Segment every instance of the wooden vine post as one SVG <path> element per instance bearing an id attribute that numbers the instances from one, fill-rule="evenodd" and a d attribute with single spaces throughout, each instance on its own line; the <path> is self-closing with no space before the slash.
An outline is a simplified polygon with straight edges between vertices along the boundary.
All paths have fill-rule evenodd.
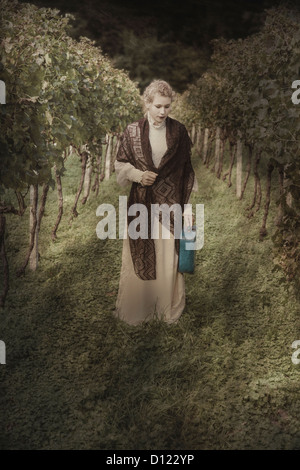
<path id="1" fill-rule="evenodd" d="M 199 153 L 200 153 L 201 149 L 200 147 L 201 145 L 201 126 L 202 125 L 198 124 L 197 129 L 196 144 L 196 148 Z"/>
<path id="2" fill-rule="evenodd" d="M 203 152 L 203 161 L 204 163 L 206 162 L 208 147 L 209 128 L 205 128 L 204 135 Z"/>
<path id="3" fill-rule="evenodd" d="M 111 136 L 107 134 L 106 138 L 107 144 L 106 154 L 105 163 L 105 180 L 108 180 L 110 177 L 111 162 L 112 150 L 112 136 Z"/>
<path id="4" fill-rule="evenodd" d="M 82 204 L 85 204 L 88 198 L 90 193 L 91 183 L 93 168 L 92 158 L 90 153 L 88 151 L 88 155 L 86 169 L 84 179 L 84 193 L 82 201 Z"/>
<path id="5" fill-rule="evenodd" d="M 102 158 L 103 148 L 102 144 L 101 144 L 99 152 L 97 156 L 96 157 L 96 161 L 95 174 L 96 172 L 94 183 L 92 187 L 92 191 L 94 191 L 96 196 L 98 196 L 99 192 L 99 188 L 101 171 L 101 166 Z"/>
<path id="6" fill-rule="evenodd" d="M 52 230 L 51 237 L 53 241 L 55 241 L 57 237 L 56 233 L 62 217 L 63 213 L 63 198 L 62 185 L 61 178 L 58 171 L 57 172 L 56 164 L 54 167 L 54 171 L 55 175 L 57 188 L 58 202 L 58 213 L 56 221 L 54 226 Z"/>
<path id="7" fill-rule="evenodd" d="M 191 134 L 191 140 L 193 144 L 195 143 L 196 129 L 194 122 L 192 125 Z"/>
<path id="8" fill-rule="evenodd" d="M 216 131 L 215 146 L 215 164 L 213 170 L 215 172 L 217 172 L 219 168 L 220 162 L 220 137 L 221 131 L 220 127 L 217 127 Z"/>
<path id="9" fill-rule="evenodd" d="M 37 217 L 38 203 L 38 186 L 31 185 L 29 193 L 30 197 L 30 206 L 29 229 L 29 241 L 32 248 L 29 259 L 29 266 L 31 270 L 35 271 L 38 266 L 38 230 Z"/>
<path id="10" fill-rule="evenodd" d="M 283 187 L 285 191 L 285 195 L 286 201 L 287 206 L 291 208 L 293 207 L 293 198 L 291 193 L 288 188 L 288 182 L 289 180 L 286 174 L 286 170 L 288 166 L 288 164 L 286 164 L 284 165 L 283 174 Z"/>
<path id="11" fill-rule="evenodd" d="M 114 140 L 114 144 L 113 146 L 111 162 L 110 171 L 111 175 L 114 171 L 114 164 L 116 160 L 116 158 L 120 143 L 120 139 L 118 135 L 115 135 L 113 139 Z"/>

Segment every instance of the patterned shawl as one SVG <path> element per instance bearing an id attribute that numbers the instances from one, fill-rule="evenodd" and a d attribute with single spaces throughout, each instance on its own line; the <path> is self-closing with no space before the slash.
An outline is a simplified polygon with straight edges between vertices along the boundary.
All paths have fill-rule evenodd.
<path id="1" fill-rule="evenodd" d="M 133 204 L 139 203 L 145 205 L 148 211 L 148 239 L 139 238 L 135 240 L 129 237 L 131 254 L 135 271 L 138 277 L 144 280 L 156 280 L 156 261 L 154 241 L 151 237 L 151 204 L 166 204 L 170 206 L 175 203 L 180 204 L 183 212 L 184 206 L 188 202 L 194 181 L 194 172 L 191 162 L 191 149 L 192 143 L 184 125 L 178 121 L 169 117 L 166 118 L 166 132 L 167 150 L 162 158 L 158 169 L 154 166 L 149 138 L 149 124 L 148 119 L 144 117 L 138 121 L 128 125 L 122 135 L 116 159 L 120 162 L 129 163 L 138 169 L 143 171 L 150 170 L 158 174 L 154 185 L 143 187 L 140 183 L 133 182 L 128 200 L 128 208 Z M 174 234 L 174 218 L 171 211 L 170 231 Z M 176 253 L 179 253 L 179 239 L 175 238 Z M 128 225 L 136 217 L 127 215 Z"/>

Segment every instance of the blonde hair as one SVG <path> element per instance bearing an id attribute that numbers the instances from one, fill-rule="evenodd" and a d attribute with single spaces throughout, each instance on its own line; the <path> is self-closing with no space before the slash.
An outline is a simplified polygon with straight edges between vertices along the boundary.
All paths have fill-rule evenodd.
<path id="1" fill-rule="evenodd" d="M 155 94 L 158 93 L 163 96 L 168 97 L 173 101 L 176 95 L 176 94 L 171 87 L 166 81 L 156 79 L 158 80 L 153 80 L 144 91 L 142 96 L 144 104 L 149 104 L 153 102 Z"/>

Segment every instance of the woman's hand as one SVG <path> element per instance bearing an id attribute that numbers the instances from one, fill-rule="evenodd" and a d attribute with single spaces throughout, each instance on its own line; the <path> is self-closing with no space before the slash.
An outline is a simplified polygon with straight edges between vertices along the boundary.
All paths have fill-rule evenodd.
<path id="1" fill-rule="evenodd" d="M 157 177 L 157 173 L 152 172 L 147 170 L 148 171 L 145 171 L 142 177 L 142 178 L 141 182 L 142 186 L 151 186 L 155 181 Z"/>
<path id="2" fill-rule="evenodd" d="M 186 231 L 191 230 L 194 223 L 194 216 L 191 214 L 185 214 L 184 217 L 184 231 Z"/>
<path id="3" fill-rule="evenodd" d="M 183 214 L 184 222 L 184 231 L 188 231 L 193 229 L 192 228 L 195 223 L 195 217 L 193 213 L 189 211 L 187 211 Z"/>

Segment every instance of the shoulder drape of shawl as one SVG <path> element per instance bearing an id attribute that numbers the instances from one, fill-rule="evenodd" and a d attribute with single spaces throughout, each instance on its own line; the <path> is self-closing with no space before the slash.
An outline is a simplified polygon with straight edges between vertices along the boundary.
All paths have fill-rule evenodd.
<path id="1" fill-rule="evenodd" d="M 148 238 L 130 239 L 130 247 L 134 268 L 138 277 L 144 280 L 151 280 L 156 279 L 156 262 L 154 241 L 151 237 L 151 204 L 180 204 L 183 214 L 184 206 L 188 202 L 194 181 L 194 172 L 191 162 L 191 149 L 192 143 L 184 125 L 177 120 L 166 117 L 166 130 L 167 150 L 162 158 L 158 169 L 153 165 L 151 147 L 149 139 L 149 123 L 147 118 L 143 118 L 138 121 L 128 125 L 121 137 L 120 143 L 116 159 L 120 162 L 130 163 L 138 169 L 143 171 L 150 170 L 158 174 L 154 185 L 144 187 L 138 183 L 133 182 L 128 200 L 128 208 L 133 204 L 144 204 L 148 212 Z M 170 231 L 174 234 L 174 218 L 171 213 Z M 175 238 L 175 245 L 177 253 L 179 249 L 179 239 Z M 128 215 L 128 226 L 135 217 Z"/>

